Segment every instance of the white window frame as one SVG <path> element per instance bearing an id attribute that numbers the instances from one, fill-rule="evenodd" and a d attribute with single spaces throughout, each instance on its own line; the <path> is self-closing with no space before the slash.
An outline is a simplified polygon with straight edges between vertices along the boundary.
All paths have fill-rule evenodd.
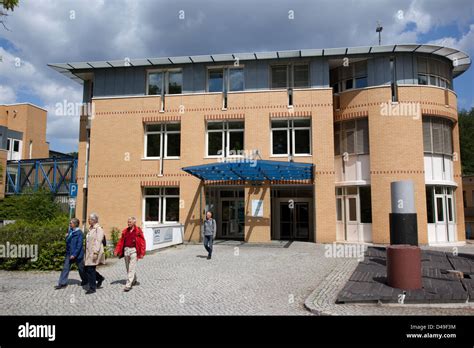
<path id="1" fill-rule="evenodd" d="M 271 157 L 286 157 L 290 156 L 299 157 L 312 156 L 312 125 L 311 118 L 304 117 L 302 118 L 292 118 L 282 119 L 276 118 L 270 119 L 270 149 Z M 273 131 L 279 131 L 286 130 L 287 134 L 287 150 L 286 154 L 273 154 Z M 309 130 L 309 153 L 295 153 L 295 130 Z M 302 127 L 301 126 L 295 127 L 293 120 L 310 120 L 310 126 L 306 126 Z M 287 121 L 287 127 L 272 127 L 272 121 Z M 290 140 L 291 142 L 292 153 L 290 153 Z"/>
<path id="2" fill-rule="evenodd" d="M 149 94 L 149 78 L 150 74 L 157 73 L 161 73 L 163 74 L 162 83 L 162 93 L 160 94 L 156 94 L 156 96 L 165 95 L 178 95 L 183 94 L 183 86 L 184 82 L 183 73 L 183 69 L 181 68 L 172 68 L 168 69 L 153 69 L 147 70 L 146 87 L 146 95 L 155 95 L 153 94 Z M 169 94 L 169 73 L 172 72 L 181 72 L 182 76 L 182 78 L 181 93 Z"/>
<path id="3" fill-rule="evenodd" d="M 168 195 L 165 193 L 167 188 L 177 188 L 179 191 L 179 187 L 143 187 L 143 213 L 142 218 L 145 223 L 149 224 L 153 223 L 160 224 L 175 224 L 179 223 L 179 217 L 177 221 L 166 221 L 166 202 L 167 198 L 179 198 L 179 194 L 177 195 Z M 146 198 L 158 198 L 158 221 L 154 221 L 146 220 Z M 146 195 L 146 188 L 155 188 L 159 189 L 159 193 L 154 195 Z"/>
<path id="4" fill-rule="evenodd" d="M 230 132 L 239 132 L 243 133 L 244 137 L 244 151 L 245 149 L 245 120 L 212 120 L 206 122 L 205 152 L 205 158 L 238 158 L 245 157 L 242 155 L 229 155 L 230 149 Z M 222 133 L 222 142 L 221 147 L 222 155 L 210 155 L 208 146 L 209 142 L 209 133 Z M 229 122 L 244 122 L 244 129 L 229 129 Z M 222 123 L 222 129 L 213 129 L 209 130 L 208 125 L 214 123 Z"/>
<path id="5" fill-rule="evenodd" d="M 168 143 L 168 134 L 180 134 L 182 130 L 176 131 L 167 131 L 167 124 L 180 124 L 180 122 L 167 122 L 163 123 L 144 123 L 144 159 L 154 159 L 158 160 L 161 159 L 161 153 L 164 159 L 180 159 L 180 156 L 168 156 L 167 154 L 168 146 L 167 141 Z M 150 134 L 160 134 L 160 156 L 148 156 L 147 152 L 148 136 Z M 160 131 L 147 131 L 147 125 L 160 125 Z M 181 151 L 181 145 L 180 148 Z"/>

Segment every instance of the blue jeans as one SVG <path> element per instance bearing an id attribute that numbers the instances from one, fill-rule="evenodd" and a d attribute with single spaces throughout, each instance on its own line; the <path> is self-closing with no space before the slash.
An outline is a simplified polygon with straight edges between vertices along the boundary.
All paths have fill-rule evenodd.
<path id="1" fill-rule="evenodd" d="M 79 274 L 82 282 L 87 282 L 87 277 L 84 268 L 84 259 L 76 260 L 78 259 L 70 260 L 70 255 L 66 255 L 64 262 L 63 268 L 61 273 L 60 276 L 58 284 L 61 285 L 67 285 L 68 276 L 70 271 L 70 269 L 73 263 L 76 263 L 78 267 Z"/>
<path id="2" fill-rule="evenodd" d="M 212 257 L 213 243 L 213 236 L 211 235 L 204 235 L 204 246 L 210 257 L 211 255 Z"/>

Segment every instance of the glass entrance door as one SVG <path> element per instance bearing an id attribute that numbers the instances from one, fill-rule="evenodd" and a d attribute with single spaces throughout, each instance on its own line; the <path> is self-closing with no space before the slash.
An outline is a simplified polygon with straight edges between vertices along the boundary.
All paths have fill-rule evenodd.
<path id="1" fill-rule="evenodd" d="M 239 198 L 222 198 L 221 201 L 221 230 L 220 237 L 224 238 L 235 239 L 243 239 L 244 235 L 244 200 Z"/>
<path id="2" fill-rule="evenodd" d="M 280 239 L 287 240 L 308 240 L 310 231 L 310 202 L 302 201 L 291 202 L 285 201 L 287 202 L 279 202 L 279 225 Z"/>

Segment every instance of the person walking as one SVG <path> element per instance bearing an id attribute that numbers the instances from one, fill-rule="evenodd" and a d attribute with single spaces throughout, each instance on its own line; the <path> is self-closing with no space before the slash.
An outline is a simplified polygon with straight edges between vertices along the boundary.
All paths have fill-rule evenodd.
<path id="1" fill-rule="evenodd" d="M 143 232 L 140 227 L 136 226 L 136 217 L 129 217 L 127 224 L 129 226 L 122 231 L 121 237 L 116 246 L 114 254 L 120 258 L 124 257 L 127 274 L 127 281 L 124 290 L 126 292 L 130 291 L 134 285 L 139 285 L 136 274 L 136 267 L 138 259 L 140 259 L 144 257 L 146 250 L 146 244 Z"/>
<path id="2" fill-rule="evenodd" d="M 216 234 L 216 222 L 212 217 L 213 215 L 211 211 L 206 212 L 206 218 L 203 224 L 203 233 L 202 231 L 203 236 L 204 246 L 207 252 L 208 252 L 208 256 L 207 258 L 208 260 L 212 258 L 213 244 Z"/>
<path id="3" fill-rule="evenodd" d="M 62 271 L 59 278 L 58 285 L 54 286 L 56 290 L 62 289 L 66 287 L 71 266 L 75 263 L 77 265 L 79 273 L 81 280 L 81 285 L 83 286 L 87 284 L 87 277 L 85 273 L 84 264 L 83 232 L 79 228 L 79 221 L 77 218 L 73 218 L 70 220 L 68 233 L 66 237 L 66 254 Z"/>
<path id="4" fill-rule="evenodd" d="M 86 293 L 87 294 L 95 293 L 97 288 L 100 288 L 105 279 L 96 269 L 97 265 L 101 264 L 105 264 L 105 258 L 103 241 L 104 237 L 104 232 L 102 228 L 98 223 L 99 219 L 98 215 L 94 213 L 91 213 L 88 220 L 90 226 L 86 238 L 86 244 L 85 267 L 89 284 L 89 288 Z"/>

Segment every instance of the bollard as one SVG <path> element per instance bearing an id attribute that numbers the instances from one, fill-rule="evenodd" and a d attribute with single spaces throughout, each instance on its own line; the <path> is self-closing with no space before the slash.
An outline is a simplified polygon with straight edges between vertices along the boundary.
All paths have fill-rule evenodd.
<path id="1" fill-rule="evenodd" d="M 419 247 L 410 245 L 392 245 L 387 248 L 387 283 L 390 287 L 406 290 L 422 289 L 421 257 L 421 251 Z"/>
<path id="2" fill-rule="evenodd" d="M 418 245 L 417 226 L 417 216 L 415 207 L 414 192 L 414 186 L 412 181 L 400 181 L 391 183 L 391 202 L 392 212 L 389 216 L 390 224 L 390 245 L 401 244 Z"/>

